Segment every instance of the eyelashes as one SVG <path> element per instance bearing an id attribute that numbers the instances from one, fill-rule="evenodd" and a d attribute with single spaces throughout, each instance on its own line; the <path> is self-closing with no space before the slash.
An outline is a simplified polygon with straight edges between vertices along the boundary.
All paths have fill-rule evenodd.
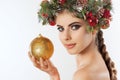
<path id="1" fill-rule="evenodd" d="M 77 30 L 82 26 L 80 24 L 77 24 L 69 26 L 71 30 L 74 30 L 72 31 Z M 63 27 L 59 27 L 56 29 L 60 32 L 64 31 L 64 28 Z"/>
<path id="2" fill-rule="evenodd" d="M 56 29 L 60 32 L 64 31 L 64 28 L 63 27 L 59 27 Z"/>
<path id="3" fill-rule="evenodd" d="M 73 30 L 77 30 L 82 26 L 80 25 L 72 25 L 71 28 Z"/>

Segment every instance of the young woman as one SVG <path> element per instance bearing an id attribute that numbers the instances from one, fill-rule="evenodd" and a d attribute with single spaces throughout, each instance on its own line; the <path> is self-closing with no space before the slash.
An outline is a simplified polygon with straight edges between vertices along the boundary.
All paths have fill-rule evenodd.
<path id="1" fill-rule="evenodd" d="M 77 67 L 76 71 L 73 76 L 73 80 L 117 80 L 116 75 L 116 71 L 113 63 L 106 50 L 106 47 L 104 43 L 103 34 L 101 28 L 104 29 L 108 27 L 109 26 L 109 22 L 111 19 L 110 11 L 111 9 L 111 1 L 109 0 L 53 0 L 49 2 L 49 1 L 44 0 L 41 4 L 41 8 L 38 14 L 39 14 L 40 19 L 44 20 L 43 21 L 43 24 L 49 23 L 51 25 L 56 25 L 59 32 L 59 37 L 62 43 L 68 52 L 68 53 L 72 55 L 76 55 L 76 59 Z M 43 60 L 41 57 L 39 61 L 36 60 L 34 56 L 29 53 L 29 57 L 36 67 L 45 72 L 49 74 L 51 78 L 51 80 L 60 80 L 60 75 L 57 69 L 52 63 L 50 60 Z"/>

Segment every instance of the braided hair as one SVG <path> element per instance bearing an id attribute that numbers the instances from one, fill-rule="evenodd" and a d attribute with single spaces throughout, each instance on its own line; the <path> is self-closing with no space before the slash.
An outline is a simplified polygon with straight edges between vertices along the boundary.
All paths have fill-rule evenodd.
<path id="1" fill-rule="evenodd" d="M 96 37 L 96 41 L 97 43 L 98 49 L 102 57 L 105 62 L 106 65 L 109 72 L 110 78 L 110 80 L 117 80 L 116 74 L 117 76 L 117 71 L 116 71 L 114 63 L 111 59 L 107 51 L 106 50 L 106 45 L 104 43 L 103 33 L 102 30 L 99 30 Z"/>

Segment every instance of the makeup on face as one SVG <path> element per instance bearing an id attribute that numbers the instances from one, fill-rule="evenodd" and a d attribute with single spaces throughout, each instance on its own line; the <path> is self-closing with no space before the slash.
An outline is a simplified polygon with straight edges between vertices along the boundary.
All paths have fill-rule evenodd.
<path id="1" fill-rule="evenodd" d="M 69 30 L 74 30 L 72 31 L 77 30 L 83 25 L 79 22 L 73 22 L 67 26 L 71 29 Z M 59 28 L 57 28 L 59 32 L 65 31 L 64 30 L 65 28 L 63 26 L 59 25 L 56 26 Z"/>

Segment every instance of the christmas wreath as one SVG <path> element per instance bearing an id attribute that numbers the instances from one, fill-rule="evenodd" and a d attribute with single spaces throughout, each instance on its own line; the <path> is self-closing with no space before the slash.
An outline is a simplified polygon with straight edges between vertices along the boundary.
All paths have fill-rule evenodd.
<path id="1" fill-rule="evenodd" d="M 111 20 L 111 14 L 110 12 L 112 8 L 111 0 L 51 0 L 49 1 L 46 0 L 42 1 L 40 5 L 41 7 L 38 12 L 38 16 L 40 21 L 42 20 L 43 21 L 42 24 L 44 25 L 48 23 L 49 24 L 52 26 L 54 26 L 56 24 L 55 21 L 56 15 L 57 17 L 56 13 L 60 13 L 61 11 L 65 10 L 65 9 L 70 11 L 71 12 L 75 13 L 75 16 L 86 21 L 89 25 L 89 28 L 88 26 L 87 30 L 92 31 L 95 29 L 100 29 L 100 28 L 104 29 L 108 28 L 110 23 L 109 23 Z"/>

